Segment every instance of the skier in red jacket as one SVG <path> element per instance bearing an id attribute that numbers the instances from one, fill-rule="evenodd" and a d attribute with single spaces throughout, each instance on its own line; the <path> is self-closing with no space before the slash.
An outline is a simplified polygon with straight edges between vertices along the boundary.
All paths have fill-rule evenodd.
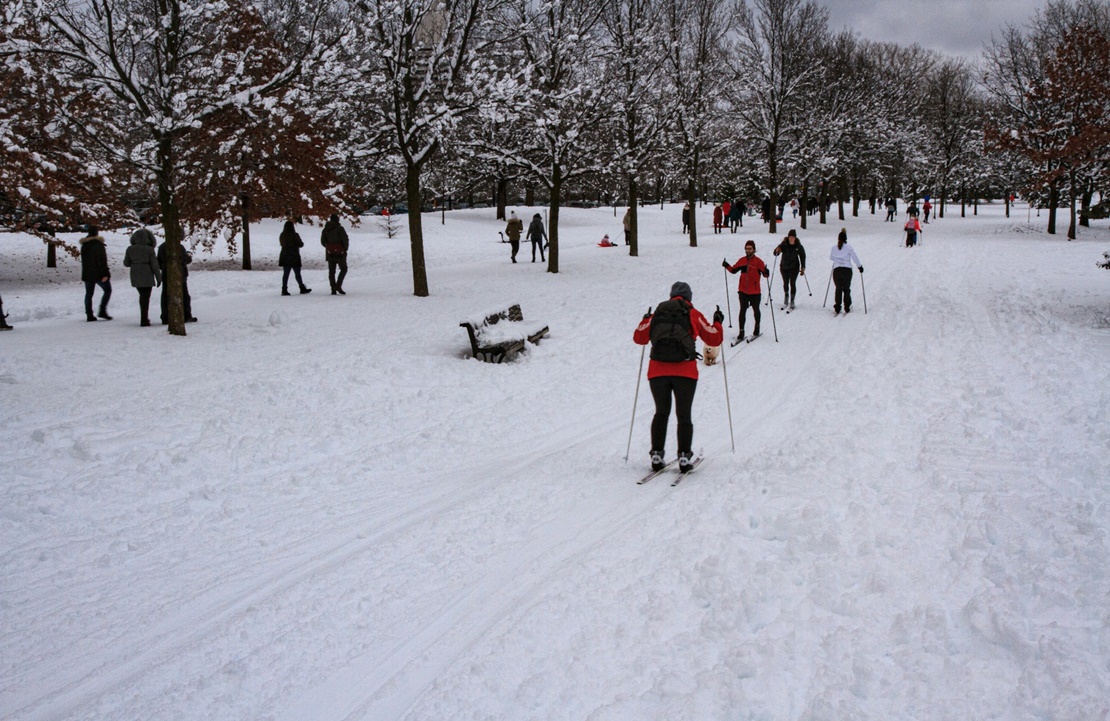
<path id="1" fill-rule="evenodd" d="M 760 309 L 761 299 L 761 277 L 769 277 L 770 273 L 763 261 L 755 255 L 756 246 L 752 239 L 745 242 L 745 256 L 741 258 L 734 264 L 730 265 L 726 258 L 721 265 L 731 274 L 741 273 L 738 288 L 738 292 L 740 300 L 739 323 L 739 338 L 743 338 L 747 307 L 751 307 L 753 312 L 754 324 L 753 338 L 761 335 L 760 331 L 761 313 Z"/>
<path id="2" fill-rule="evenodd" d="M 655 404 L 656 412 L 651 425 L 651 461 L 653 470 L 660 470 L 665 465 L 664 458 L 665 443 L 673 395 L 677 420 L 678 455 L 680 471 L 688 470 L 693 459 L 692 446 L 693 433 L 692 404 L 696 390 L 698 375 L 696 339 L 701 337 L 707 345 L 716 346 L 723 342 L 723 314 L 719 309 L 714 313 L 712 325 L 691 303 L 692 291 L 688 284 L 680 281 L 673 284 L 669 301 L 659 304 L 655 312 L 646 314 L 634 332 L 633 341 L 640 345 L 652 344 L 651 355 L 647 376 Z"/>

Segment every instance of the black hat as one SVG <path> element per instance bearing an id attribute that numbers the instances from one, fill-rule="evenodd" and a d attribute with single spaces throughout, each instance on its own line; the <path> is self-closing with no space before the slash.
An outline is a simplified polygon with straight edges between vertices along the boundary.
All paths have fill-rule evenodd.
<path id="1" fill-rule="evenodd" d="M 681 297 L 690 302 L 692 302 L 692 290 L 688 283 L 679 281 L 672 285 L 670 293 L 670 297 Z"/>

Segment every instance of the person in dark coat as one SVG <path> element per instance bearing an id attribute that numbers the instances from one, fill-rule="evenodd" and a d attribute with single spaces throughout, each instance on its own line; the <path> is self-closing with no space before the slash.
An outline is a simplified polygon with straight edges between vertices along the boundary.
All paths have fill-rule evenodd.
<path id="1" fill-rule="evenodd" d="M 189 273 L 188 266 L 192 260 L 192 255 L 182 247 L 180 251 L 181 259 L 180 267 L 181 271 L 183 303 L 185 322 L 197 322 L 191 311 L 191 297 L 188 290 L 188 277 Z M 169 320 L 168 307 L 168 298 L 167 285 L 163 282 L 160 298 L 160 307 L 161 323 L 166 326 Z M 164 278 L 167 277 L 168 259 L 167 242 L 163 242 L 157 249 L 157 256 L 158 264 Z"/>
<path id="2" fill-rule="evenodd" d="M 783 280 L 784 298 L 783 308 L 795 309 L 794 300 L 796 296 L 796 282 L 799 275 L 804 275 L 806 258 L 805 250 L 798 238 L 795 230 L 791 229 L 785 239 L 774 249 L 773 254 L 781 257 L 779 264 L 780 272 Z"/>
<path id="3" fill-rule="evenodd" d="M 3 305 L 2 298 L 0 298 L 0 331 L 12 330 L 13 326 L 9 325 L 6 320 L 7 316 L 3 311 Z"/>
<path id="4" fill-rule="evenodd" d="M 729 213 L 729 220 L 731 232 L 736 233 L 737 228 L 743 226 L 742 221 L 744 210 L 744 202 L 738 198 L 731 205 Z"/>
<path id="5" fill-rule="evenodd" d="M 311 289 L 306 287 L 302 279 L 301 272 L 302 263 L 299 249 L 305 245 L 296 230 L 292 221 L 286 221 L 279 237 L 281 249 L 279 256 L 279 265 L 283 268 L 282 287 L 281 295 L 286 296 L 291 295 L 288 290 L 288 280 L 291 272 L 293 272 L 302 294 L 310 293 Z"/>
<path id="6" fill-rule="evenodd" d="M 531 241 L 532 247 L 532 262 L 535 262 L 537 249 L 539 250 L 541 262 L 545 262 L 544 251 L 544 244 L 546 240 L 546 234 L 541 215 L 536 213 L 530 223 L 527 233 L 526 238 Z"/>
<path id="7" fill-rule="evenodd" d="M 124 266 L 130 268 L 131 285 L 138 290 L 141 316 L 141 326 L 146 327 L 151 325 L 149 318 L 149 305 L 152 288 L 162 284 L 162 277 L 155 250 L 156 242 L 154 235 L 147 228 L 140 228 L 132 234 L 123 262 Z"/>
<path id="8" fill-rule="evenodd" d="M 509 240 L 511 248 L 511 263 L 517 263 L 516 257 L 518 253 L 521 235 L 524 231 L 523 223 L 517 216 L 515 211 L 511 211 L 509 220 L 507 222 L 505 233 Z"/>
<path id="9" fill-rule="evenodd" d="M 82 267 L 82 280 L 85 285 L 85 299 L 86 321 L 95 322 L 98 317 L 105 320 L 112 320 L 106 309 L 112 293 L 109 268 L 104 239 L 99 235 L 97 227 L 89 225 L 87 237 L 80 239 L 80 252 Z M 99 285 L 103 292 L 97 315 L 94 315 L 92 302 L 95 288 Z"/>
<path id="10" fill-rule="evenodd" d="M 682 210 L 682 216 L 683 233 L 688 235 L 690 220 L 690 207 L 689 202 L 686 202 Z"/>
<path id="11" fill-rule="evenodd" d="M 325 248 L 326 258 L 329 270 L 329 279 L 332 295 L 346 295 L 341 286 L 347 273 L 347 255 L 349 247 L 349 238 L 345 230 L 340 223 L 338 214 L 332 214 L 322 230 L 321 237 L 321 245 Z M 340 270 L 337 278 L 336 274 L 336 268 Z"/>

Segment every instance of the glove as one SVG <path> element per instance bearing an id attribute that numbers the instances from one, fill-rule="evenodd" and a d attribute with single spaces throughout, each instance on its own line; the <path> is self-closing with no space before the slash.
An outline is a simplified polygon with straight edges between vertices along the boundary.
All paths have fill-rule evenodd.
<path id="1" fill-rule="evenodd" d="M 722 267 L 726 269 L 726 270 L 730 268 L 730 264 L 729 263 L 728 264 L 727 259 L 722 261 Z"/>
<path id="2" fill-rule="evenodd" d="M 718 308 L 714 313 L 713 318 L 713 323 L 722 323 L 724 319 L 724 315 L 722 311 Z"/>
<path id="3" fill-rule="evenodd" d="M 862 274 L 864 270 L 865 269 L 861 266 L 860 265 L 858 269 L 861 274 Z"/>
<path id="4" fill-rule="evenodd" d="M 769 278 L 770 274 L 769 270 L 765 268 L 764 270 L 763 268 L 762 274 L 764 278 Z"/>
<path id="5" fill-rule="evenodd" d="M 644 320 L 651 318 L 652 314 L 652 310 L 649 306 L 648 312 L 644 314 L 643 319 Z"/>
<path id="6" fill-rule="evenodd" d="M 805 274 L 805 270 L 806 269 L 802 268 L 800 270 L 800 275 L 804 276 Z"/>

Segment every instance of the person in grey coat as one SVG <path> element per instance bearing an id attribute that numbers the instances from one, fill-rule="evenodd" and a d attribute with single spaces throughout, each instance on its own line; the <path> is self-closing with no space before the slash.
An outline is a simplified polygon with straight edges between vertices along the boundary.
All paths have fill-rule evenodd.
<path id="1" fill-rule="evenodd" d="M 527 233 L 526 238 L 531 241 L 532 247 L 532 261 L 534 264 L 537 248 L 539 250 L 541 262 L 545 262 L 544 251 L 544 244 L 547 238 L 541 215 L 536 213 L 530 223 Z"/>
<path id="2" fill-rule="evenodd" d="M 138 290 L 141 316 L 141 326 L 146 327 L 151 325 L 149 318 L 149 307 L 152 288 L 161 285 L 162 277 L 155 250 L 156 242 L 154 235 L 147 228 L 140 228 L 132 234 L 129 246 L 125 254 L 123 264 L 130 269 L 131 284 Z"/>

